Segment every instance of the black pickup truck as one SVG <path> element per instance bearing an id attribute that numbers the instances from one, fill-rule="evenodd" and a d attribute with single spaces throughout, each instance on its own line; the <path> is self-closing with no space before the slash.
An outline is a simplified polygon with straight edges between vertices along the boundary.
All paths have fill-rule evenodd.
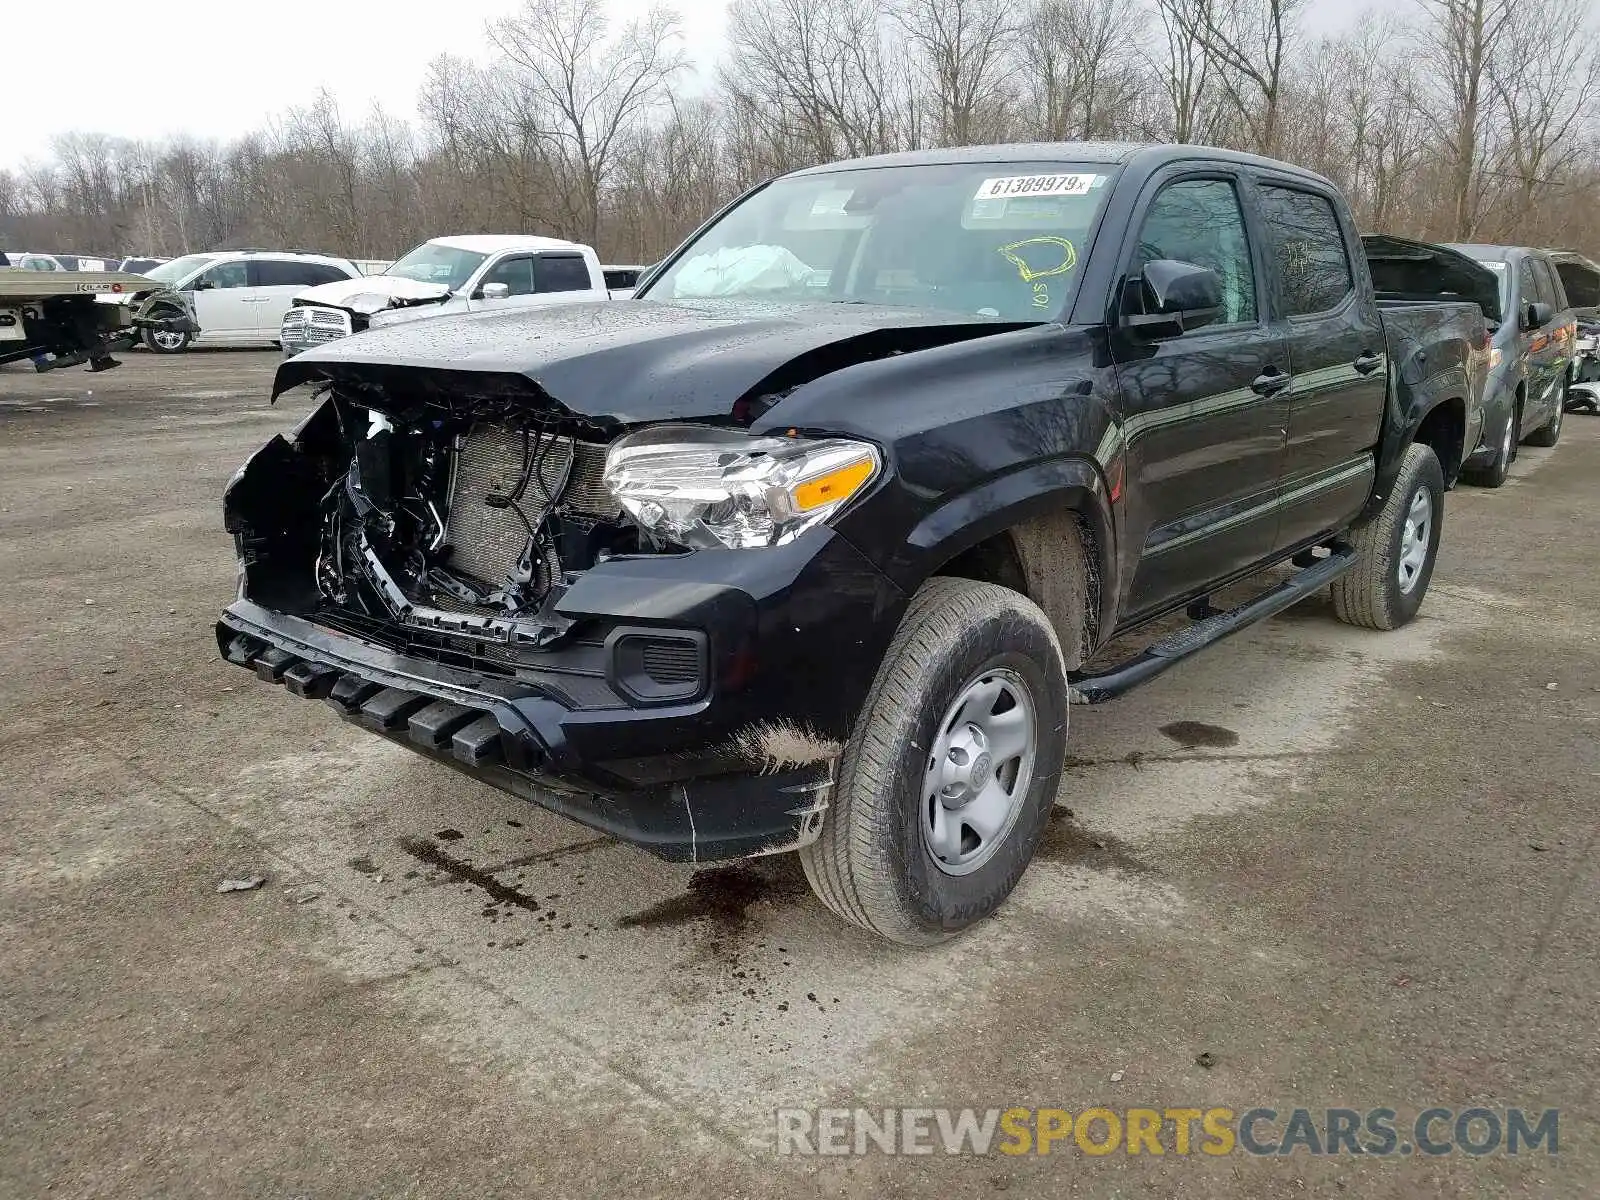
<path id="1" fill-rule="evenodd" d="M 1379 305 L 1345 202 L 1327 180 L 1278 162 L 1197 148 L 1067 144 L 973 148 L 872 158 L 801 171 L 760 186 L 721 212 L 655 268 L 632 301 L 456 317 L 369 332 L 299 356 L 279 367 L 274 393 L 313 383 L 324 399 L 296 430 L 259 450 L 227 486 L 224 515 L 240 554 L 239 594 L 215 630 L 224 657 L 425 755 L 670 859 L 699 862 L 798 849 L 817 895 L 842 917 L 903 943 L 932 942 L 976 922 L 1001 904 L 1029 862 L 1058 793 L 1072 701 L 1105 701 L 1243 626 L 1326 588 L 1342 620 L 1388 630 L 1414 616 L 1430 584 L 1447 490 L 1480 432 L 1486 325 L 1470 301 Z M 1191 622 L 1122 662 L 1090 661 L 1113 638 L 1180 613 Z M 1219 612 L 1212 595 L 1271 568 L 1252 600 Z"/>

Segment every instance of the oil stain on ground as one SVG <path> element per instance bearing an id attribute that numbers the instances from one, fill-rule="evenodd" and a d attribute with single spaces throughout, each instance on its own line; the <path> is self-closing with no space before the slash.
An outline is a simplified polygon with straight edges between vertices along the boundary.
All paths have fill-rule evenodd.
<path id="1" fill-rule="evenodd" d="M 1035 853 L 1036 859 L 1057 862 L 1100 870 L 1115 870 L 1145 874 L 1151 873 L 1151 868 L 1133 853 L 1126 843 L 1109 835 L 1089 832 L 1075 823 L 1067 810 L 1058 806 L 1054 810 Z"/>
<path id="2" fill-rule="evenodd" d="M 738 928 L 746 921 L 748 907 L 760 901 L 777 901 L 798 898 L 806 893 L 805 881 L 770 870 L 757 870 L 745 864 L 697 871 L 690 879 L 685 893 L 665 899 L 639 912 L 623 916 L 616 921 L 619 928 L 675 926 L 704 920 L 728 929 Z"/>
<path id="3" fill-rule="evenodd" d="M 491 875 L 444 853 L 434 841 L 418 838 L 403 838 L 398 843 L 401 849 L 420 861 L 481 889 L 497 901 L 532 912 L 541 910 L 538 901 L 515 888 L 505 884 Z"/>
<path id="4" fill-rule="evenodd" d="M 1195 721 L 1178 721 L 1160 727 L 1160 732 L 1171 740 L 1188 749 L 1203 748 L 1229 748 L 1237 745 L 1240 739 L 1237 733 L 1223 727 Z"/>

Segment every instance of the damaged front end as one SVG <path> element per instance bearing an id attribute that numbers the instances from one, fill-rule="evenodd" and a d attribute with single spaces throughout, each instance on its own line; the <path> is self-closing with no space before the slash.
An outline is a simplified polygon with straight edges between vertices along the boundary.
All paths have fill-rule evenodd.
<path id="1" fill-rule="evenodd" d="M 815 653 L 821 628 L 877 629 L 874 614 L 895 610 L 899 595 L 847 542 L 814 523 L 756 553 L 695 539 L 705 526 L 662 497 L 616 489 L 607 461 L 645 473 L 662 439 L 645 435 L 629 460 L 619 428 L 570 411 L 525 378 L 409 374 L 404 386 L 379 377 L 326 385 L 320 406 L 288 437 L 274 438 L 237 473 L 224 494 L 225 522 L 239 550 L 240 594 L 216 630 L 223 656 L 300 696 L 327 700 L 353 721 L 502 788 L 674 859 L 705 860 L 790 849 L 816 836 L 838 753 L 871 676 L 858 663 L 832 668 Z"/>

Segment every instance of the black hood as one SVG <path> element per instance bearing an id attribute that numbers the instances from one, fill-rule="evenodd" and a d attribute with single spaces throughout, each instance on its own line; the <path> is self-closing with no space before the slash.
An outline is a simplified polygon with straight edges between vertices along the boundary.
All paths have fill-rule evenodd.
<path id="1" fill-rule="evenodd" d="M 300 384 L 324 380 L 352 385 L 396 403 L 451 394 L 527 394 L 593 421 L 621 425 L 683 419 L 750 419 L 737 406 L 746 399 L 782 393 L 843 367 L 1033 325 L 907 308 L 821 303 L 779 305 L 746 301 L 666 302 L 628 300 L 572 303 L 545 308 L 439 317 L 380 328 L 303 353 L 279 366 L 272 398 Z"/>

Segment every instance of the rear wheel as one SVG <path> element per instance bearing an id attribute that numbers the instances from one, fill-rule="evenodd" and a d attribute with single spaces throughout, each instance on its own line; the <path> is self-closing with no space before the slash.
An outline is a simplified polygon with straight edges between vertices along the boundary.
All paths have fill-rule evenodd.
<path id="1" fill-rule="evenodd" d="M 1564 376 L 1560 388 L 1560 392 L 1555 405 L 1553 414 L 1547 423 L 1528 437 L 1528 444 L 1538 447 L 1554 447 L 1559 441 L 1568 395 L 1569 379 Z"/>
<path id="2" fill-rule="evenodd" d="M 1331 585 L 1335 616 L 1346 623 L 1381 630 L 1395 629 L 1413 619 L 1428 589 L 1437 554 L 1444 507 L 1444 476 L 1433 448 L 1415 442 L 1407 448 L 1398 477 L 1379 515 L 1355 532 L 1353 540 L 1358 563 Z"/>
<path id="3" fill-rule="evenodd" d="M 1057 637 L 1044 613 L 1022 594 L 996 585 L 938 576 L 917 591 L 879 670 L 841 764 L 839 780 L 819 839 L 799 852 L 808 879 L 821 901 L 844 919 L 898 943 L 924 946 L 946 938 L 992 914 L 1012 891 L 1032 857 L 1055 800 L 1064 759 L 1069 709 L 1065 666 Z"/>

